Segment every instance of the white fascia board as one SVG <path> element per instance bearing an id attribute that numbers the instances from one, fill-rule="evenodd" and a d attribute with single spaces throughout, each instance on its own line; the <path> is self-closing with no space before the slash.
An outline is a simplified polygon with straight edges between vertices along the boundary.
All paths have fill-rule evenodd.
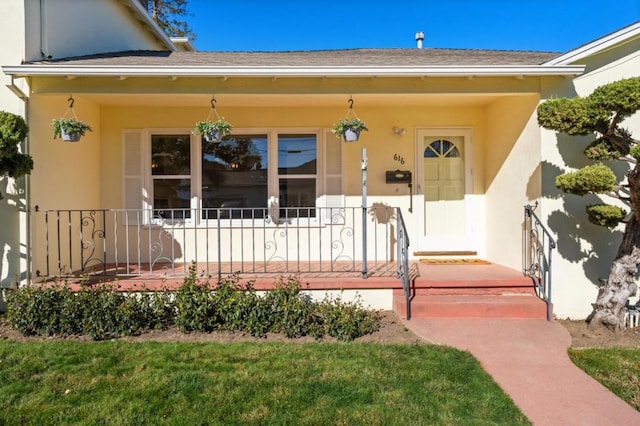
<path id="1" fill-rule="evenodd" d="M 89 65 L 77 66 L 53 65 L 18 65 L 1 67 L 5 74 L 19 77 L 30 76 L 85 76 L 89 77 L 112 76 L 147 77 L 204 77 L 215 76 L 238 77 L 366 77 L 374 76 L 385 77 L 409 77 L 416 76 L 439 77 L 476 76 L 572 76 L 583 74 L 585 67 L 581 65 L 571 66 L 479 66 L 472 67 L 460 66 L 401 67 L 236 67 L 232 66 L 226 67 L 171 67 L 107 66 L 93 66 Z"/>
<path id="2" fill-rule="evenodd" d="M 136 14 L 139 19 L 146 24 L 149 28 L 167 47 L 173 51 L 177 51 L 178 49 L 170 38 L 149 15 L 148 13 L 142 6 L 138 0 L 124 0 L 127 6 L 131 8 Z"/>
<path id="3" fill-rule="evenodd" d="M 640 21 L 637 22 L 611 34 L 607 35 L 566 53 L 543 64 L 544 65 L 565 65 L 573 63 L 587 57 L 596 54 L 609 48 L 639 35 L 640 35 Z"/>

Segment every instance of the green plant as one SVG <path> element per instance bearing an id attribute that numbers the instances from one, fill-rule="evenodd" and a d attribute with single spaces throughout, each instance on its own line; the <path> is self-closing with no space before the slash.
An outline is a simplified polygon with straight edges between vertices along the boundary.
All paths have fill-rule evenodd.
<path id="1" fill-rule="evenodd" d="M 85 334 L 96 340 L 100 340 L 138 334 L 144 329 L 166 328 L 173 323 L 175 313 L 170 294 L 167 290 L 148 293 L 121 293 L 111 284 L 99 284 L 91 287 L 83 285 L 80 290 L 72 291 L 66 283 L 55 282 L 50 284 L 24 286 L 8 291 L 7 310 L 7 319 L 10 325 L 24 335 L 67 336 Z"/>
<path id="2" fill-rule="evenodd" d="M 529 425 L 527 419 L 469 353 L 444 346 L 429 345 L 345 344 L 299 344 L 278 342 L 206 344 L 192 342 L 124 341 L 88 342 L 75 340 L 15 342 L 0 338 L 0 425 L 74 424 L 97 425 L 153 424 L 170 425 L 259 425 L 323 425 Z"/>
<path id="3" fill-rule="evenodd" d="M 362 131 L 367 131 L 368 129 L 365 122 L 358 118 L 346 118 L 338 121 L 333 127 L 331 131 L 336 137 L 341 138 L 343 137 L 345 131 L 348 129 L 358 134 Z"/>
<path id="4" fill-rule="evenodd" d="M 592 327 L 600 326 L 615 330 L 624 329 L 624 307 L 630 297 L 637 293 L 636 275 L 640 261 L 640 205 L 640 161 L 640 142 L 625 125 L 625 120 L 640 111 L 640 76 L 609 83 L 594 89 L 590 95 L 583 97 L 549 99 L 537 107 L 538 123 L 544 128 L 569 135 L 591 136 L 592 141 L 584 151 L 585 157 L 593 162 L 578 169 L 564 172 L 556 177 L 556 186 L 565 193 L 589 197 L 597 202 L 586 206 L 589 222 L 617 231 L 609 237 L 619 246 L 610 268 L 607 280 L 598 293 L 589 322 Z M 561 144 L 573 142 L 571 137 L 565 141 L 557 140 Z M 586 233 L 587 227 L 579 227 L 585 230 L 584 239 L 591 237 Z M 621 239 L 616 233 L 623 230 L 624 234 Z M 582 139 L 575 139 L 578 144 Z M 620 170 L 627 170 L 623 175 Z"/>
<path id="5" fill-rule="evenodd" d="M 232 127 L 230 123 L 222 118 L 216 121 L 208 121 L 210 120 L 196 122 L 194 130 L 193 129 L 194 133 L 199 134 L 206 136 L 213 133 L 218 133 L 220 138 L 221 138 L 231 133 Z"/>
<path id="6" fill-rule="evenodd" d="M 175 324 L 184 332 L 198 331 L 203 332 L 211 332 L 217 329 L 220 322 L 216 314 L 214 294 L 210 285 L 208 279 L 201 279 L 198 277 L 195 263 L 190 266 L 189 271 L 182 284 L 175 294 L 175 299 L 176 313 Z"/>
<path id="7" fill-rule="evenodd" d="M 30 173 L 33 168 L 33 160 L 31 156 L 20 152 L 19 146 L 26 137 L 28 132 L 28 127 L 22 117 L 5 111 L 0 111 L 0 177 L 7 176 L 17 178 Z M 0 193 L 0 200 L 4 197 Z"/>
<path id="8" fill-rule="evenodd" d="M 53 131 L 54 139 L 62 136 L 62 132 L 69 134 L 78 134 L 83 137 L 87 131 L 92 131 L 92 127 L 87 124 L 74 118 L 61 118 L 53 120 Z"/>
<path id="9" fill-rule="evenodd" d="M 280 333 L 290 338 L 300 337 L 308 335 L 312 335 L 317 338 L 322 337 L 321 327 L 315 314 L 315 306 L 311 299 L 308 295 L 301 293 L 301 287 L 299 281 L 296 277 L 290 276 L 286 278 L 280 278 L 275 289 L 268 292 L 265 296 L 265 304 L 272 310 L 272 319 L 271 330 L 276 333 Z"/>
<path id="10" fill-rule="evenodd" d="M 318 314 L 322 319 L 323 329 L 324 333 L 341 341 L 350 341 L 358 337 L 380 330 L 381 312 L 375 311 L 364 308 L 359 297 L 352 302 L 346 302 L 338 298 L 327 296 L 322 302 L 318 303 Z"/>
<path id="11" fill-rule="evenodd" d="M 65 336 L 85 334 L 97 341 L 138 334 L 145 330 L 165 329 L 174 324 L 184 332 L 213 332 L 222 330 L 246 333 L 262 338 L 268 333 L 280 333 L 290 338 L 310 336 L 320 339 L 327 335 L 341 341 L 348 341 L 379 330 L 381 317 L 378 312 L 365 309 L 358 299 L 354 302 L 343 302 L 338 297 L 326 298 L 321 302 L 314 302 L 310 296 L 302 291 L 299 279 L 293 276 L 280 278 L 275 289 L 266 292 L 264 296 L 258 295 L 250 281 L 241 285 L 239 275 L 235 274 L 228 276 L 215 285 L 210 285 L 208 277 L 199 277 L 193 262 L 180 288 L 173 294 L 167 290 L 148 292 L 124 293 L 114 284 L 81 285 L 79 290 L 71 290 L 67 283 L 58 282 L 25 286 L 9 291 L 7 317 L 9 325 L 24 335 Z"/>

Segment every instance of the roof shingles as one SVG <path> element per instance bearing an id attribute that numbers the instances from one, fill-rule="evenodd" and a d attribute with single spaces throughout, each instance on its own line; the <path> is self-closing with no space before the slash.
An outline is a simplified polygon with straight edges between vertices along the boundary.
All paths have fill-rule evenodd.
<path id="1" fill-rule="evenodd" d="M 153 51 L 126 51 L 34 62 L 31 64 L 85 66 L 135 66 L 164 67 L 267 67 L 271 66 L 286 67 L 361 67 L 412 66 L 523 66 L 540 65 L 560 55 L 559 53 L 545 52 L 485 50 L 465 49 L 413 48 L 415 49 L 358 49 L 274 52 L 237 52 L 189 51 L 185 52 Z"/>

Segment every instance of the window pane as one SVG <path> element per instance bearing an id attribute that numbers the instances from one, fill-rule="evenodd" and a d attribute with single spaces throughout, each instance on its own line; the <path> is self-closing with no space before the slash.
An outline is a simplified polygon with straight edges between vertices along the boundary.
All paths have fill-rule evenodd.
<path id="1" fill-rule="evenodd" d="M 284 218 L 291 217 L 315 217 L 316 193 L 316 179 L 280 179 L 279 184 L 279 199 L 281 210 L 280 216 Z M 288 210 L 283 208 L 288 206 Z"/>
<path id="2" fill-rule="evenodd" d="M 221 211 L 221 217 L 237 217 L 254 218 L 264 217 L 264 210 L 267 206 L 267 135 L 233 135 L 224 139 L 219 143 L 209 143 L 203 142 L 202 167 L 202 204 L 205 209 L 221 208 L 230 210 Z M 209 211 L 204 214 L 204 218 L 217 218 L 217 211 Z M 249 209 L 258 209 L 253 211 Z"/>
<path id="3" fill-rule="evenodd" d="M 152 148 L 152 163 L 151 165 L 152 175 L 190 175 L 190 135 L 153 135 L 151 140 Z"/>
<path id="4" fill-rule="evenodd" d="M 154 202 L 153 205 L 155 214 L 168 219 L 190 218 L 190 179 L 153 179 Z"/>
<path id="5" fill-rule="evenodd" d="M 278 172 L 280 175 L 305 174 L 316 174 L 317 152 L 316 135 L 279 135 L 278 140 Z"/>

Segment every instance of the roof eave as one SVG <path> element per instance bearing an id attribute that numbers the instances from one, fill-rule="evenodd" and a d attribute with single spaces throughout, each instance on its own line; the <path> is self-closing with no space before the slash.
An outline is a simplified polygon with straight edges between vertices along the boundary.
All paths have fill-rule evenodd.
<path id="1" fill-rule="evenodd" d="M 219 76 L 230 77 L 396 77 L 454 77 L 477 76 L 574 76 L 582 74 L 586 68 L 582 65 L 488 66 L 417 66 L 395 67 L 259 67 L 253 66 L 191 67 L 141 66 L 53 65 L 28 65 L 2 66 L 3 73 L 16 77 L 39 76 L 64 76 L 89 77 L 116 76 L 139 77 L 211 77 Z"/>
<path id="2" fill-rule="evenodd" d="M 587 57 L 601 52 L 629 39 L 640 35 L 640 21 L 639 21 L 613 33 L 597 39 L 593 41 L 568 52 L 543 64 L 544 65 L 565 65 L 574 63 Z"/>
<path id="3" fill-rule="evenodd" d="M 148 13 L 142 6 L 138 0 L 121 0 L 133 13 L 136 18 L 143 23 L 156 38 L 166 45 L 166 47 L 173 51 L 179 50 L 170 38 L 151 17 Z"/>

